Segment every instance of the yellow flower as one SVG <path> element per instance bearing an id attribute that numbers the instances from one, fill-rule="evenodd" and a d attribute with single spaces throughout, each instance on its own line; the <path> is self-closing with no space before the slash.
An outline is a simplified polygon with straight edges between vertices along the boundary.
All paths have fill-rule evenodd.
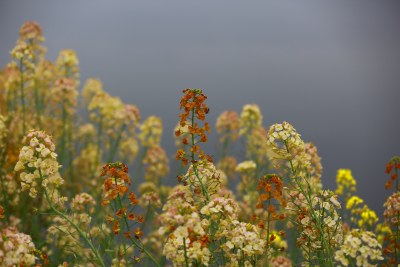
<path id="1" fill-rule="evenodd" d="M 370 209 L 365 205 L 361 213 L 361 218 L 358 222 L 358 225 L 360 228 L 364 226 L 370 227 L 374 224 L 379 220 L 376 214 L 373 210 Z"/>
<path id="2" fill-rule="evenodd" d="M 337 185 L 336 194 L 341 195 L 343 195 L 346 191 L 349 192 L 354 192 L 356 189 L 356 181 L 353 176 L 351 170 L 347 169 L 339 169 L 337 173 L 336 180 Z"/>
<path id="3" fill-rule="evenodd" d="M 259 107 L 255 104 L 249 104 L 244 106 L 243 105 L 243 109 L 240 115 L 240 135 L 246 134 L 251 132 L 252 129 L 260 127 L 262 124 L 262 115 Z"/>
<path id="4" fill-rule="evenodd" d="M 363 199 L 359 198 L 361 197 L 355 196 L 353 196 L 349 198 L 346 203 L 346 209 L 349 210 L 350 210 L 354 208 L 360 204 L 364 203 Z"/>

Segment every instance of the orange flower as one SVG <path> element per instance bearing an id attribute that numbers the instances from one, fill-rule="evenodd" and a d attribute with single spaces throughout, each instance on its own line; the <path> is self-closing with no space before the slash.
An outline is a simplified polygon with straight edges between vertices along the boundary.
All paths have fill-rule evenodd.
<path id="1" fill-rule="evenodd" d="M 140 202 L 139 201 L 136 197 L 136 194 L 132 192 L 131 192 L 128 197 L 129 201 L 130 199 L 130 204 L 135 205 L 136 205 Z"/>
<path id="2" fill-rule="evenodd" d="M 391 171 L 393 167 L 394 166 L 390 163 L 387 163 L 386 165 L 386 169 L 385 173 L 389 174 Z"/>
<path id="3" fill-rule="evenodd" d="M 271 234 L 270 239 L 269 237 L 270 242 L 274 241 L 276 238 L 277 237 L 273 234 Z"/>
<path id="4" fill-rule="evenodd" d="M 137 217 L 137 221 L 141 223 L 143 223 L 145 219 L 144 218 L 143 216 L 139 214 Z"/>
<path id="5" fill-rule="evenodd" d="M 179 160 L 183 158 L 184 158 L 185 154 L 185 153 L 182 149 L 178 149 L 176 155 L 176 159 Z"/>
<path id="6" fill-rule="evenodd" d="M 115 220 L 113 226 L 113 231 L 115 235 L 118 235 L 120 230 L 119 221 L 117 220 Z"/>
<path id="7" fill-rule="evenodd" d="M 283 196 L 283 182 L 278 176 L 274 175 L 267 175 L 258 180 L 258 190 L 261 191 L 257 201 L 256 208 L 266 208 L 268 212 L 271 216 L 270 215 L 270 220 L 281 220 L 285 218 L 285 214 L 277 214 L 278 209 L 276 206 L 280 205 L 284 207 L 286 206 L 286 202 Z"/>
<path id="8" fill-rule="evenodd" d="M 182 144 L 190 147 L 188 151 L 190 151 L 191 155 L 186 154 L 183 149 L 179 149 L 176 155 L 176 159 L 181 161 L 184 166 L 188 164 L 189 161 L 196 162 L 195 157 L 198 153 L 199 157 L 212 163 L 211 156 L 202 156 L 203 153 L 197 143 L 200 142 L 204 143 L 208 141 L 208 137 L 205 133 L 210 131 L 210 127 L 208 123 L 204 122 L 202 127 L 199 123 L 194 121 L 195 118 L 203 122 L 205 119 L 206 113 L 208 115 L 209 109 L 205 103 L 207 96 L 205 96 L 201 89 L 187 89 L 183 90 L 184 94 L 180 101 L 180 109 L 184 111 L 179 115 L 180 119 L 180 126 L 183 127 L 187 125 L 187 121 L 192 122 L 188 126 L 188 131 L 192 138 L 182 138 Z M 175 130 L 175 134 L 178 138 L 182 132 L 181 129 Z M 191 144 L 188 140 L 192 140 Z"/>
<path id="9" fill-rule="evenodd" d="M 124 233 L 125 237 L 128 239 L 132 238 L 131 237 L 131 235 L 129 231 L 128 231 Z"/>
<path id="10" fill-rule="evenodd" d="M 201 247 L 205 247 L 210 243 L 209 236 L 206 234 L 202 236 L 200 240 Z"/>
<path id="11" fill-rule="evenodd" d="M 398 183 L 393 181 L 397 181 L 398 177 L 398 170 L 400 167 L 400 157 L 396 156 L 393 156 L 390 161 L 386 164 L 386 168 L 385 173 L 390 175 L 390 179 L 386 182 L 385 188 L 389 190 L 394 183 L 396 184 Z M 398 190 L 397 187 L 396 190 Z"/>
<path id="12" fill-rule="evenodd" d="M 4 209 L 0 204 L 0 219 L 4 219 L 5 217 L 5 213 Z"/>
<path id="13" fill-rule="evenodd" d="M 128 215 L 128 219 L 131 220 L 135 220 L 135 214 L 132 212 Z"/>
<path id="14" fill-rule="evenodd" d="M 116 216 L 120 218 L 121 218 L 121 217 L 126 215 L 126 208 L 122 208 L 120 209 L 116 212 Z"/>
<path id="15" fill-rule="evenodd" d="M 134 235 L 136 239 L 139 239 L 137 240 L 141 239 L 142 235 L 143 237 L 143 232 L 141 231 L 139 227 L 137 227 L 133 232 Z"/>

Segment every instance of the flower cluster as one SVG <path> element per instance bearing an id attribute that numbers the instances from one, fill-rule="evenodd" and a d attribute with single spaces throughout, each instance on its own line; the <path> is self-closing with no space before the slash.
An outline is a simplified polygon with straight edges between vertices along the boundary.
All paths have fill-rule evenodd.
<path id="1" fill-rule="evenodd" d="M 387 182 L 385 187 L 387 189 L 391 188 L 392 185 L 394 181 L 396 186 L 395 190 L 397 191 L 399 190 L 398 179 L 398 171 L 400 168 L 400 157 L 396 156 L 395 156 L 386 164 L 386 168 L 385 173 L 389 175 L 390 175 L 390 179 Z"/>
<path id="2" fill-rule="evenodd" d="M 347 169 L 339 169 L 336 178 L 337 188 L 335 192 L 336 194 L 344 196 L 346 201 L 350 196 L 350 194 L 356 190 L 356 181 L 353 176 L 351 170 Z"/>
<path id="3" fill-rule="evenodd" d="M 50 251 L 52 254 L 59 253 L 66 256 L 73 255 L 73 256 L 89 260 L 85 263 L 89 264 L 90 261 L 95 259 L 95 256 L 92 250 L 83 246 L 79 232 L 77 230 L 69 221 L 73 222 L 77 226 L 89 236 L 93 239 L 101 237 L 104 238 L 110 231 L 104 224 L 99 227 L 91 227 L 92 217 L 95 210 L 96 203 L 92 196 L 86 193 L 82 193 L 77 195 L 72 199 L 71 208 L 72 213 L 66 218 L 59 216 L 54 217 L 52 221 L 53 224 L 47 229 L 47 243 L 55 245 L 54 248 L 63 248 L 59 251 Z"/>
<path id="4" fill-rule="evenodd" d="M 138 200 L 133 192 L 129 192 L 129 188 L 131 181 L 128 175 L 128 170 L 127 166 L 118 162 L 116 163 L 109 163 L 104 166 L 101 176 L 105 177 L 103 188 L 103 195 L 102 206 L 111 205 L 111 202 L 115 202 L 114 209 L 114 216 L 108 218 L 108 222 L 113 224 L 113 231 L 115 235 L 118 235 L 120 231 L 120 220 L 121 218 L 142 223 L 144 222 L 144 218 L 140 215 L 135 214 L 132 209 L 138 204 Z M 135 236 L 135 238 L 140 239 L 143 234 L 138 227 L 131 233 L 129 228 L 124 234 L 128 237 Z M 122 201 L 126 196 L 129 201 L 129 207 L 122 206 Z M 115 203 L 120 204 L 119 208 Z"/>
<path id="5" fill-rule="evenodd" d="M 36 61 L 42 58 L 43 57 L 46 50 L 42 45 L 42 44 L 45 40 L 41 26 L 35 21 L 26 21 L 21 27 L 19 31 L 19 35 L 20 37 L 18 41 L 18 42 L 22 43 L 23 42 L 27 44 L 31 47 L 35 54 L 35 59 Z"/>
<path id="6" fill-rule="evenodd" d="M 20 37 L 21 39 L 25 41 L 30 40 L 35 40 L 44 41 L 44 39 L 41 26 L 36 22 L 34 21 L 26 21 L 21 27 L 19 31 Z"/>
<path id="7" fill-rule="evenodd" d="M 245 161 L 238 164 L 235 169 L 241 176 L 241 180 L 237 186 L 237 190 L 242 194 L 243 193 L 244 194 L 243 198 L 250 198 L 253 200 L 255 199 L 254 193 L 256 185 L 256 180 L 257 182 L 255 175 L 257 170 L 257 166 L 255 162 L 251 160 L 247 161 Z M 251 201 L 250 205 L 253 206 L 255 201 Z"/>
<path id="8" fill-rule="evenodd" d="M 238 204 L 233 200 L 228 198 L 221 197 L 217 197 L 212 200 L 200 210 L 200 213 L 207 216 L 211 216 L 209 217 L 216 221 L 217 221 L 221 218 L 227 218 L 232 220 L 237 218 L 237 216 L 239 208 Z"/>
<path id="9" fill-rule="evenodd" d="M 350 211 L 351 216 L 350 217 L 351 223 L 355 223 L 361 229 L 372 229 L 373 227 L 378 221 L 379 220 L 375 212 L 372 210 L 366 205 L 362 205 L 365 201 L 357 196 L 352 196 L 347 200 L 346 205 L 346 210 Z"/>
<path id="10" fill-rule="evenodd" d="M 202 221 L 197 213 L 192 213 L 184 225 L 178 227 L 169 237 L 164 247 L 163 253 L 169 261 L 170 259 L 175 266 L 184 266 L 185 262 L 187 266 L 195 266 L 200 263 L 203 265 L 208 266 L 211 258 L 211 253 L 208 247 L 209 239 L 207 232 L 209 226 L 206 220 Z"/>
<path id="11" fill-rule="evenodd" d="M 159 146 L 161 140 L 162 130 L 162 123 L 161 119 L 155 116 L 150 116 L 144 121 L 140 127 L 140 131 L 139 138 L 140 139 L 143 146 L 147 148 L 150 148 L 155 146 Z"/>
<path id="12" fill-rule="evenodd" d="M 297 214 L 296 222 L 301 234 L 297 240 L 298 246 L 302 248 L 305 258 L 310 262 L 317 260 L 316 255 L 320 252 L 330 253 L 331 250 L 338 247 L 342 242 L 343 235 L 341 218 L 340 218 L 338 210 L 341 206 L 336 197 L 332 192 L 324 190 L 310 199 L 312 205 L 307 205 L 306 197 L 299 193 L 295 194 L 294 191 L 290 196 L 286 209 Z M 331 259 L 326 259 L 324 260 L 328 261 Z M 313 253 L 309 253 L 311 250 Z"/>
<path id="13" fill-rule="evenodd" d="M 389 196 L 384 204 L 385 209 L 384 214 L 385 225 L 389 228 L 383 233 L 384 237 L 384 247 L 383 251 L 388 263 L 394 266 L 399 262 L 398 253 L 400 241 L 399 234 L 400 224 L 399 220 L 400 216 L 400 192 L 396 192 Z"/>
<path id="14" fill-rule="evenodd" d="M 68 49 L 63 49 L 65 50 L 61 50 L 56 61 L 58 69 L 59 75 L 62 77 L 70 78 L 75 80 L 78 81 L 79 77 L 79 61 L 77 56 L 74 50 Z"/>
<path id="15" fill-rule="evenodd" d="M 389 196 L 384 205 L 385 208 L 384 213 L 385 221 L 395 228 L 396 228 L 400 227 L 399 216 L 400 218 L 400 192 L 397 192 Z"/>
<path id="16" fill-rule="evenodd" d="M 291 267 L 292 265 L 292 263 L 290 259 L 284 256 L 280 255 L 278 256 L 273 258 L 270 262 L 270 266 L 273 267 Z"/>
<path id="17" fill-rule="evenodd" d="M 267 143 L 275 153 L 278 158 L 293 159 L 299 152 L 304 150 L 304 143 L 295 129 L 292 125 L 285 121 L 280 124 L 274 124 L 269 128 L 268 135 L 268 139 Z"/>
<path id="18" fill-rule="evenodd" d="M 280 220 L 284 220 L 287 216 L 283 213 L 279 213 L 286 207 L 286 201 L 284 197 L 283 190 L 283 182 L 278 176 L 273 174 L 274 175 L 266 175 L 260 179 L 259 179 L 257 187 L 260 193 L 257 202 L 256 207 L 258 208 L 267 210 L 267 214 L 266 218 L 259 218 L 258 227 L 266 230 L 266 244 L 267 248 L 266 252 L 268 257 L 266 258 L 270 259 L 271 254 L 273 254 L 274 250 L 280 251 L 284 249 L 287 245 L 280 237 L 285 235 L 284 231 L 277 232 L 272 230 L 273 228 L 273 223 L 274 223 Z"/>
<path id="19" fill-rule="evenodd" d="M 172 189 L 168 198 L 162 209 L 162 213 L 160 215 L 158 219 L 161 224 L 161 226 L 158 231 L 162 235 L 172 232 L 174 230 L 179 226 L 183 225 L 187 221 L 191 214 L 197 210 L 193 199 L 192 194 L 186 186 L 179 185 Z"/>
<path id="20" fill-rule="evenodd" d="M 322 189 L 322 183 L 321 179 L 322 173 L 322 169 L 321 158 L 319 157 L 317 147 L 312 143 L 307 142 L 306 144 L 305 142 L 305 149 L 304 153 L 305 157 L 305 161 L 309 162 L 311 164 L 304 164 L 307 166 L 305 166 L 308 178 L 308 181 L 311 188 L 311 191 L 315 193 Z"/>
<path id="21" fill-rule="evenodd" d="M 255 104 L 249 104 L 244 106 L 240 115 L 240 134 L 242 135 L 250 133 L 252 129 L 260 127 L 262 124 L 262 115 L 259 106 Z"/>
<path id="22" fill-rule="evenodd" d="M 232 141 L 233 142 L 237 140 L 239 136 L 239 132 L 240 122 L 237 112 L 233 111 L 225 111 L 218 116 L 216 123 L 216 127 L 217 133 L 221 135 L 220 138 L 220 142 L 224 144 L 226 142 Z"/>
<path id="23" fill-rule="evenodd" d="M 184 111 L 180 115 L 180 127 L 175 132 L 175 136 L 179 137 L 181 134 L 187 132 L 183 129 L 186 125 L 191 141 L 186 138 L 181 139 L 183 144 L 190 147 L 190 156 L 182 149 L 178 149 L 176 156 L 176 159 L 182 161 L 183 165 L 187 165 L 190 160 L 194 165 L 196 162 L 195 155 L 199 155 L 200 160 L 205 160 L 212 163 L 212 158 L 200 150 L 198 143 L 207 142 L 208 138 L 207 134 L 210 130 L 209 122 L 204 122 L 203 126 L 199 125 L 195 120 L 195 118 L 201 121 L 205 121 L 205 115 L 209 113 L 209 109 L 205 103 L 207 96 L 203 93 L 201 89 L 183 89 L 184 96 L 181 98 L 180 105 L 180 109 Z"/>
<path id="24" fill-rule="evenodd" d="M 87 105 L 88 105 L 94 96 L 103 92 L 103 86 L 102 82 L 98 79 L 90 78 L 85 83 L 83 87 L 82 93 L 83 99 Z"/>
<path id="25" fill-rule="evenodd" d="M 337 262 L 338 266 L 363 266 L 367 267 L 371 266 L 375 266 L 379 261 L 383 260 L 381 246 L 378 242 L 375 236 L 372 232 L 366 231 L 361 231 L 357 229 L 353 229 L 353 230 L 345 235 L 343 244 L 341 245 L 340 249 L 335 252 L 335 259 Z"/>
<path id="26" fill-rule="evenodd" d="M 252 260 L 255 256 L 264 254 L 266 244 L 265 240 L 260 238 L 260 234 L 256 226 L 249 223 L 240 222 L 234 219 L 229 227 L 230 231 L 226 233 L 226 242 L 220 246 L 224 251 L 228 262 L 228 266 L 250 266 L 256 263 Z"/>
<path id="27" fill-rule="evenodd" d="M 51 92 L 51 99 L 53 103 L 57 104 L 61 104 L 63 108 L 67 114 L 72 115 L 76 112 L 78 92 L 77 89 L 77 84 L 76 80 L 69 78 L 62 77 L 56 81 L 53 88 Z"/>
<path id="28" fill-rule="evenodd" d="M 260 168 L 264 173 L 269 166 L 269 157 L 271 152 L 266 141 L 267 139 L 267 130 L 263 127 L 259 126 L 261 127 L 253 128 L 251 132 L 245 136 L 246 142 L 246 158 L 250 159 L 256 162 Z M 261 167 L 265 168 L 263 171 Z"/>
<path id="29" fill-rule="evenodd" d="M 87 212 L 91 214 L 93 213 L 96 205 L 96 201 L 94 199 L 90 194 L 86 193 L 82 193 L 77 195 L 72 199 L 71 206 L 72 210 L 75 212 Z"/>
<path id="30" fill-rule="evenodd" d="M 205 190 L 208 194 L 210 196 L 216 195 L 219 191 L 221 182 L 220 181 L 220 175 L 215 168 L 214 164 L 206 161 L 203 161 L 196 164 L 191 164 L 188 169 L 186 174 L 184 176 L 180 176 L 179 179 L 185 183 L 190 185 L 190 187 L 193 192 L 194 196 L 200 200 L 203 199 L 203 190 Z"/>
<path id="31" fill-rule="evenodd" d="M 278 214 L 279 207 L 286 207 L 286 201 L 283 194 L 283 182 L 278 176 L 274 175 L 267 175 L 258 180 L 258 189 L 260 193 L 257 205 L 257 207 L 267 209 L 269 214 L 268 216 L 269 220 L 281 220 L 285 218 L 285 214 Z M 276 201 L 276 203 L 273 202 Z"/>
<path id="32" fill-rule="evenodd" d="M 169 172 L 169 161 L 165 151 L 162 147 L 158 146 L 148 148 L 142 162 L 145 166 L 145 173 L 144 177 L 146 181 L 151 181 L 157 186 L 160 178 L 166 176 Z"/>
<path id="33" fill-rule="evenodd" d="M 353 196 L 349 198 L 346 203 L 346 208 L 347 210 L 351 210 L 357 207 L 361 204 L 364 203 L 364 200 L 357 196 Z"/>
<path id="34" fill-rule="evenodd" d="M 39 190 L 42 186 L 45 190 L 51 186 L 56 188 L 63 184 L 63 180 L 58 173 L 60 166 L 57 161 L 57 155 L 55 152 L 55 146 L 50 137 L 42 131 L 30 131 L 25 137 L 23 141 L 24 146 L 22 148 L 19 155 L 19 160 L 15 167 L 15 171 L 21 171 L 20 175 L 22 190 L 29 190 L 29 194 L 32 198 L 36 197 Z"/>
<path id="35" fill-rule="evenodd" d="M 249 173 L 253 172 L 256 168 L 257 166 L 255 162 L 250 160 L 251 161 L 246 161 L 239 163 L 236 167 L 236 171 L 238 172 L 245 173 Z"/>
<path id="36" fill-rule="evenodd" d="M 0 266 L 30 266 L 34 265 L 36 260 L 35 254 L 35 247 L 30 236 L 22 233 L 19 233 L 17 229 L 13 227 L 6 227 L 1 230 L 0 245 Z"/>

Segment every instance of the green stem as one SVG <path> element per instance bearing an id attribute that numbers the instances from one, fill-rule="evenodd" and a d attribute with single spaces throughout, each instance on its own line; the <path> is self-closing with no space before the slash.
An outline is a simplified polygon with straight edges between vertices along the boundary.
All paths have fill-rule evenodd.
<path id="1" fill-rule="evenodd" d="M 316 214 L 313 207 L 311 200 L 309 196 L 304 190 L 301 184 L 298 180 L 297 174 L 294 168 L 292 160 L 289 160 L 290 165 L 293 178 L 296 184 L 306 199 L 308 205 L 309 205 L 313 219 L 314 219 L 320 233 L 321 239 L 322 245 L 323 243 L 324 251 L 325 249 L 327 254 L 329 265 L 329 266 L 333 266 L 333 264 L 331 252 L 327 243 L 324 237 L 324 232 L 322 228 L 320 219 Z M 290 153 L 288 146 L 286 141 L 284 141 L 284 144 L 288 153 Z"/>
<path id="2" fill-rule="evenodd" d="M 9 210 L 8 192 L 7 194 L 6 189 L 4 183 L 4 177 L 0 172 L 1 188 L 2 186 L 3 199 L 4 211 L 6 216 L 7 222 L 11 222 L 9 220 L 10 213 L 9 215 L 10 208 Z"/>
<path id="3" fill-rule="evenodd" d="M 101 150 L 102 135 L 103 127 L 103 118 L 100 114 L 100 120 L 98 125 L 97 142 L 97 163 L 99 163 L 101 162 L 101 158 L 100 154 Z"/>
<path id="4" fill-rule="evenodd" d="M 225 138 L 223 143 L 222 146 L 221 159 L 225 158 L 226 157 L 229 143 L 229 139 L 227 138 Z"/>
<path id="5" fill-rule="evenodd" d="M 398 253 L 399 237 L 399 228 L 397 224 L 396 226 L 396 233 L 395 240 L 394 251 L 396 262 L 396 266 L 398 262 Z M 398 214 L 397 212 L 397 222 L 399 222 L 400 216 L 399 212 Z M 397 182 L 397 179 L 396 180 Z"/>
<path id="6" fill-rule="evenodd" d="M 62 134 L 60 142 L 61 149 L 60 152 L 60 163 L 62 164 L 64 163 L 66 146 L 66 140 L 67 124 L 67 114 L 66 109 L 64 104 L 62 104 L 62 123 L 63 127 Z M 65 167 L 64 165 L 63 172 L 64 174 L 65 172 Z"/>
<path id="7" fill-rule="evenodd" d="M 269 242 L 270 238 L 269 236 L 270 232 L 270 218 L 271 212 L 268 210 L 268 211 L 267 220 L 267 229 L 266 252 L 266 267 L 269 267 L 269 260 L 268 256 L 270 244 Z M 271 199 L 271 193 L 269 193 L 269 196 L 267 204 L 268 205 L 267 208 L 268 209 L 269 209 L 269 206 L 271 202 L 270 197 Z"/>
<path id="8" fill-rule="evenodd" d="M 203 194 L 206 197 L 207 201 L 210 201 L 210 198 L 206 188 L 205 187 L 198 173 L 197 165 L 195 162 L 195 157 L 193 149 L 192 148 L 191 153 L 192 164 L 195 175 L 197 178 L 201 186 Z M 194 120 L 195 116 L 194 109 L 192 109 L 191 112 L 191 126 L 194 127 Z M 193 148 L 195 145 L 195 138 L 193 133 L 191 133 L 191 147 Z"/>
<path id="9" fill-rule="evenodd" d="M 10 210 L 8 196 L 5 186 L 4 181 L 3 166 L 6 160 L 7 154 L 8 144 L 9 144 L 8 140 L 7 140 L 2 150 L 0 150 L 1 154 L 0 155 L 0 178 L 3 195 L 3 203 L 5 211 L 7 222 L 9 222 L 10 214 Z"/>
<path id="10" fill-rule="evenodd" d="M 92 243 L 87 237 L 85 233 L 81 230 L 79 226 L 74 223 L 70 218 L 60 211 L 55 208 L 52 203 L 46 189 L 44 189 L 46 200 L 50 208 L 53 212 L 61 217 L 67 221 L 70 225 L 74 227 L 80 236 L 88 245 L 96 257 L 101 266 L 105 267 L 106 266 L 103 260 L 96 249 Z M 43 181 L 43 177 L 40 170 L 39 171 L 41 179 Z"/>
<path id="11" fill-rule="evenodd" d="M 186 240 L 187 239 L 183 238 L 184 253 L 185 261 L 185 266 L 188 267 L 189 267 L 187 252 L 186 245 Z"/>
<path id="12" fill-rule="evenodd" d="M 23 114 L 22 113 L 23 123 L 23 136 L 26 132 L 26 112 L 25 101 L 24 88 L 24 84 L 23 67 L 23 60 L 21 57 L 20 62 L 20 67 L 19 65 L 20 71 L 20 98 L 22 106 L 22 110 Z"/>
<path id="13" fill-rule="evenodd" d="M 117 138 L 110 151 L 110 153 L 109 157 L 108 162 L 112 162 L 119 145 L 120 139 L 121 141 L 123 131 L 126 129 L 127 125 L 125 124 L 123 124 L 118 134 Z"/>
<path id="14" fill-rule="evenodd" d="M 129 237 L 130 241 L 132 242 L 134 246 L 135 246 L 145 253 L 150 259 L 157 267 L 161 267 L 160 266 L 159 264 L 155 259 L 144 247 L 144 246 L 139 244 L 135 239 L 130 236 Z M 124 222 L 129 233 L 130 231 L 130 226 L 126 215 L 124 212 L 123 219 L 124 217 Z M 119 207 L 121 208 L 123 207 L 122 202 L 122 201 L 119 194 L 118 193 L 117 198 Z"/>
<path id="15" fill-rule="evenodd" d="M 154 217 L 152 216 L 151 205 L 150 201 L 149 199 L 148 206 L 148 207 L 146 211 L 145 218 L 145 222 L 148 222 L 151 217 Z M 149 225 L 149 223 L 148 223 L 144 224 L 144 225 L 142 229 L 143 233 L 145 230 L 147 225 Z M 151 223 L 150 225 L 152 225 Z"/>
<path id="16" fill-rule="evenodd" d="M 42 128 L 41 123 L 41 118 L 40 103 L 39 90 L 38 88 L 36 78 L 35 80 L 34 93 L 35 99 L 36 117 L 37 123 L 40 130 Z"/>

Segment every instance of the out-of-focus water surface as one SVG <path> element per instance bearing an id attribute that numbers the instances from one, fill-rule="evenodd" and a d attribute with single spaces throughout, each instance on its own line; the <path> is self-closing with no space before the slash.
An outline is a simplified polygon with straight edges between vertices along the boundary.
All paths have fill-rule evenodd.
<path id="1" fill-rule="evenodd" d="M 74 49 L 80 58 L 82 83 L 87 77 L 100 77 L 107 91 L 137 105 L 141 110 L 143 117 L 154 114 L 162 117 L 165 125 L 163 144 L 170 154 L 174 153 L 172 130 L 178 120 L 178 103 L 182 89 L 188 87 L 203 88 L 208 96 L 211 110 L 209 120 L 213 125 L 218 114 L 227 109 L 239 111 L 245 103 L 256 103 L 262 108 L 265 126 L 284 120 L 293 124 L 306 140 L 316 144 L 323 159 L 324 173 L 323 180 L 326 187 L 334 188 L 337 168 L 350 168 L 358 182 L 358 193 L 371 208 L 381 211 L 387 194 L 384 188 L 387 177 L 384 173 L 385 165 L 392 155 L 400 154 L 399 130 L 400 72 L 400 4 L 395 1 L 149 1 L 14 1 L 0 2 L 0 65 L 6 64 L 22 23 L 27 20 L 37 20 L 43 27 L 50 59 L 55 59 L 59 50 L 66 48 Z M 213 149 L 214 135 L 208 148 Z"/>

